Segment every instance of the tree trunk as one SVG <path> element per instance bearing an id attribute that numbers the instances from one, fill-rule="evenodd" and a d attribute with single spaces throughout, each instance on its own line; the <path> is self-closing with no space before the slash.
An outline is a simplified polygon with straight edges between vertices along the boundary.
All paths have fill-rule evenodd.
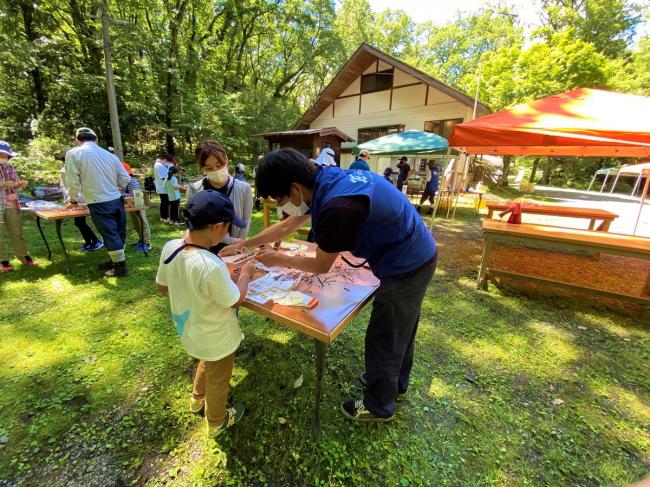
<path id="1" fill-rule="evenodd" d="M 535 158 L 534 160 L 532 169 L 531 174 L 529 178 L 529 182 L 533 183 L 534 182 L 540 159 L 539 158 Z"/>
<path id="2" fill-rule="evenodd" d="M 25 34 L 31 45 L 35 45 L 35 41 L 37 36 L 33 28 L 33 21 L 34 3 L 30 1 L 24 1 L 20 3 L 25 31 Z M 34 93 L 37 103 L 37 114 L 39 114 L 45 109 L 46 99 L 43 84 L 42 74 L 40 68 L 37 66 L 30 71 L 33 83 Z"/>
<path id="3" fill-rule="evenodd" d="M 508 186 L 508 177 L 510 170 L 510 166 L 512 158 L 512 156 L 504 156 L 503 159 L 503 167 L 502 174 L 499 180 L 498 185 L 501 186 Z"/>
<path id="4" fill-rule="evenodd" d="M 547 157 L 544 165 L 543 174 L 539 182 L 540 184 L 544 185 L 548 185 L 550 181 L 550 174 L 552 166 L 552 159 L 551 157 Z"/>

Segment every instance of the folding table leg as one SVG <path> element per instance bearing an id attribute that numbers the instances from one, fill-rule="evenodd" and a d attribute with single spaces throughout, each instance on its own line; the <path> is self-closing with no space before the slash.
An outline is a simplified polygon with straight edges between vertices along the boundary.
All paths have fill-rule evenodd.
<path id="1" fill-rule="evenodd" d="M 36 215 L 36 219 L 37 227 L 44 242 L 48 253 L 47 256 L 49 261 L 50 260 L 51 262 L 51 250 L 48 243 L 41 226 L 41 218 L 37 216 Z"/>
<path id="2" fill-rule="evenodd" d="M 316 368 L 316 374 L 317 380 L 315 394 L 315 409 L 312 427 L 312 434 L 317 440 L 320 436 L 321 429 L 320 412 L 320 408 L 322 388 L 323 375 L 325 364 L 326 344 L 314 338 L 316 356 L 315 360 Z"/>
<path id="3" fill-rule="evenodd" d="M 68 272 L 71 272 L 71 266 L 70 262 L 62 236 L 61 228 L 63 219 L 56 219 L 55 222 L 57 236 L 59 241 L 66 260 Z"/>

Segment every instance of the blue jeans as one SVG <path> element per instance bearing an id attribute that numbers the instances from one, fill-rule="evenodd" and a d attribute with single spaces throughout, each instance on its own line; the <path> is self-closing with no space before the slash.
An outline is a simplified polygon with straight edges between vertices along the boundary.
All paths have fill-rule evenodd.
<path id="1" fill-rule="evenodd" d="M 119 198 L 114 200 L 100 203 L 88 204 L 89 213 L 94 224 L 98 231 L 101 235 L 105 246 L 108 251 L 123 250 L 126 239 L 126 213 L 122 198 Z"/>

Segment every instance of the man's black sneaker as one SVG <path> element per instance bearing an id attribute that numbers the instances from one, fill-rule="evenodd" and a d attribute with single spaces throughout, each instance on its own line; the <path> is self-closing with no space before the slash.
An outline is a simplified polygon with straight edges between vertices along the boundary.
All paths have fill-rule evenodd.
<path id="1" fill-rule="evenodd" d="M 106 271 L 104 275 L 107 277 L 128 277 L 128 270 L 126 266 L 126 261 L 121 262 L 116 262 L 113 268 Z"/>
<path id="2" fill-rule="evenodd" d="M 363 400 L 350 399 L 341 403 L 340 407 L 342 412 L 347 419 L 365 422 L 388 422 L 393 420 L 395 416 L 394 414 L 391 416 L 386 418 L 377 416 L 364 407 Z"/>
<path id="3" fill-rule="evenodd" d="M 106 271 L 114 268 L 114 262 L 110 261 L 99 264 L 98 267 L 97 267 L 99 271 Z"/>
<path id="4" fill-rule="evenodd" d="M 364 387 L 368 386 L 367 385 L 366 373 L 365 371 L 360 374 L 359 379 L 359 380 Z M 397 400 L 403 399 L 406 397 L 407 393 L 408 392 L 404 392 L 402 393 L 398 392 L 397 396 Z"/>

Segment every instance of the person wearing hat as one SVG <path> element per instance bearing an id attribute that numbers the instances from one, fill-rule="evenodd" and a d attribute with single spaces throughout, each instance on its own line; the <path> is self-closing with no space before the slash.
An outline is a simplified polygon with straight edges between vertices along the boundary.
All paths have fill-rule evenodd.
<path id="1" fill-rule="evenodd" d="M 92 221 L 102 237 L 111 260 L 99 266 L 107 277 L 124 277 L 128 275 L 124 248 L 126 237 L 126 214 L 121 191 L 128 186 L 131 179 L 118 157 L 98 145 L 96 132 L 89 128 L 83 127 L 76 130 L 76 142 L 78 146 L 68 151 L 65 158 L 65 180 L 70 196 L 69 207 L 79 205 L 75 195 L 81 194 L 87 205 Z"/>
<path id="2" fill-rule="evenodd" d="M 84 241 L 84 245 L 79 248 L 79 252 L 95 251 L 103 248 L 103 242 L 100 241 L 88 224 L 85 216 L 79 216 L 74 218 L 74 224 L 79 231 Z M 65 177 L 65 167 L 63 166 L 59 172 L 59 187 L 63 196 L 63 200 L 66 204 L 70 201 L 70 196 L 66 186 Z M 55 155 L 55 160 L 58 160 L 64 163 L 67 151 Z M 77 193 L 75 200 L 80 204 L 84 204 L 83 195 Z"/>
<path id="3" fill-rule="evenodd" d="M 243 302 L 248 291 L 248 284 L 255 271 L 255 267 L 251 259 L 241 268 L 237 284 L 232 281 L 226 264 L 209 249 L 225 238 L 231 225 L 243 228 L 247 224 L 236 215 L 233 204 L 228 197 L 215 190 L 204 190 L 190 197 L 183 211 L 188 230 L 184 239 L 174 239 L 164 245 L 155 282 L 160 292 L 168 294 L 173 321 L 182 344 L 189 355 L 199 360 L 190 401 L 190 411 L 197 413 L 204 409 L 208 436 L 215 437 L 242 418 L 244 411 L 240 406 L 225 408 L 234 361 L 234 354 L 242 339 L 235 308 Z"/>
<path id="4" fill-rule="evenodd" d="M 359 170 L 370 171 L 370 166 L 369 168 L 368 162 L 370 158 L 369 152 L 366 150 L 362 150 L 356 159 L 351 165 L 349 169 L 354 170 Z"/>
<path id="5" fill-rule="evenodd" d="M 404 184 L 408 184 L 408 180 L 411 173 L 411 166 L 407 163 L 408 159 L 406 156 L 402 156 L 399 160 L 398 167 L 399 171 L 397 181 L 397 189 L 402 191 Z"/>
<path id="6" fill-rule="evenodd" d="M 22 235 L 22 222 L 20 206 L 18 196 L 18 192 L 27 186 L 27 181 L 20 179 L 14 167 L 9 161 L 16 155 L 11 149 L 10 145 L 4 141 L 0 141 L 0 272 L 6 272 L 14 270 L 5 247 L 3 227 L 7 232 L 12 242 L 13 249 L 23 265 L 30 266 L 37 265 L 36 261 L 29 256 L 25 241 Z"/>
<path id="7" fill-rule="evenodd" d="M 150 226 L 148 222 L 146 210 L 142 209 L 143 210 L 129 212 L 131 221 L 139 236 L 139 240 L 136 242 L 129 245 L 139 251 L 149 251 L 152 247 L 150 241 L 151 234 L 150 230 Z M 130 177 L 130 181 L 124 191 L 125 195 L 133 196 L 133 192 L 137 190 L 142 191 L 142 187 L 136 176 L 133 173 L 131 166 L 122 160 L 122 165 L 129 175 Z"/>
<path id="8" fill-rule="evenodd" d="M 230 254 L 244 246 L 249 248 L 279 240 L 291 234 L 310 218 L 317 248 L 315 257 L 285 255 L 273 250 L 261 251 L 255 258 L 264 265 L 292 268 L 315 274 L 328 273 L 341 252 L 349 252 L 355 257 L 351 262 L 341 253 L 341 258 L 353 267 L 368 265 L 380 283 L 375 295 L 365 339 L 365 370 L 358 376 L 365 387 L 364 399 L 350 399 L 341 403 L 341 410 L 346 418 L 357 421 L 389 421 L 395 417 L 396 399 L 407 392 L 414 353 L 414 346 L 422 302 L 437 263 L 437 249 L 434 239 L 407 198 L 381 176 L 372 172 L 343 170 L 337 167 L 317 167 L 298 151 L 291 149 L 280 149 L 267 154 L 257 173 L 256 184 L 261 196 L 274 198 L 281 209 L 292 216 L 266 229 L 249 240 L 222 249 L 223 256 Z"/>

